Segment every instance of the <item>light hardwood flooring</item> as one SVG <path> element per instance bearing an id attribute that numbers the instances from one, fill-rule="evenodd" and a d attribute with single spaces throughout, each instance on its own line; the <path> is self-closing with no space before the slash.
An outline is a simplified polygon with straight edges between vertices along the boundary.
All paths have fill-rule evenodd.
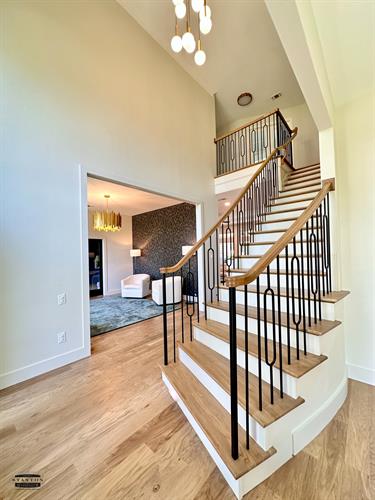
<path id="1" fill-rule="evenodd" d="M 93 339 L 93 357 L 0 392 L 0 499 L 40 498 L 45 499 L 160 499 L 167 500 L 230 499 L 235 498 L 203 446 L 162 383 L 160 375 L 162 353 L 161 316 Z M 346 500 L 375 499 L 375 465 L 375 388 L 356 382 L 350 382 L 348 399 L 330 425 L 306 448 L 267 480 L 247 495 L 246 499 L 305 500 Z M 11 477 L 18 472 L 34 472 L 42 474 L 45 483 L 39 491 L 15 491 Z"/>

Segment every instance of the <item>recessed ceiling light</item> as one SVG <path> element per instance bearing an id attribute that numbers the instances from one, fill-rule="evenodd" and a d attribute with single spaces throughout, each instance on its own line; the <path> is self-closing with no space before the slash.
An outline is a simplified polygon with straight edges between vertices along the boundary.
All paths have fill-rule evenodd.
<path id="1" fill-rule="evenodd" d="M 275 94 L 270 98 L 273 100 L 275 100 L 281 97 L 282 93 L 281 95 L 281 92 Z"/>
<path id="2" fill-rule="evenodd" d="M 246 106 L 250 104 L 251 103 L 253 98 L 251 93 L 248 92 L 244 92 L 238 96 L 237 101 L 238 105 L 242 106 Z"/>

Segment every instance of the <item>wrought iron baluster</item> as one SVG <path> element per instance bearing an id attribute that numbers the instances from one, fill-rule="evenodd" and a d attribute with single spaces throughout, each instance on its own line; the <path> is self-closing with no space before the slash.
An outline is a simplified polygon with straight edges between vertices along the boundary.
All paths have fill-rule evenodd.
<path id="1" fill-rule="evenodd" d="M 288 244 L 285 249 L 285 258 L 286 268 L 285 272 L 286 288 L 286 307 L 287 329 L 287 349 L 288 365 L 292 364 L 291 363 L 291 356 L 290 333 L 290 325 L 289 302 L 290 299 L 289 294 L 289 266 L 288 259 L 289 261 L 288 254 Z"/>
<path id="2" fill-rule="evenodd" d="M 245 298 L 244 296 L 245 322 L 245 397 L 246 419 L 246 448 L 249 449 L 250 441 L 250 434 L 249 415 L 250 411 L 249 404 L 249 365 L 248 334 L 248 287 L 246 284 L 244 287 Z"/>
<path id="3" fill-rule="evenodd" d="M 237 343 L 236 338 L 237 334 L 236 319 L 236 289 L 230 286 L 229 291 L 229 328 L 230 350 L 230 383 L 231 405 L 231 436 L 232 458 L 236 460 L 239 456 L 238 447 L 238 395 L 237 372 Z"/>
<path id="4" fill-rule="evenodd" d="M 163 306 L 163 329 L 164 351 L 164 365 L 168 366 L 168 335 L 167 316 L 166 295 L 166 277 L 165 273 L 163 273 L 162 278 L 162 284 Z"/>
<path id="5" fill-rule="evenodd" d="M 305 357 L 307 355 L 306 334 L 306 321 L 305 298 L 305 283 L 304 260 L 303 237 L 303 231 L 301 228 L 300 233 L 300 240 L 301 262 L 302 284 L 302 317 L 303 339 L 303 347 Z M 307 280 L 308 282 L 308 278 L 307 276 Z"/>
<path id="6" fill-rule="evenodd" d="M 277 284 L 278 306 L 278 340 L 279 344 L 278 348 L 279 356 L 279 377 L 280 395 L 282 399 L 284 394 L 283 389 L 283 369 L 282 346 L 282 336 L 281 313 L 281 298 L 280 275 L 280 259 L 279 254 L 276 259 L 277 267 Z"/>
<path id="7" fill-rule="evenodd" d="M 273 372 L 273 367 L 276 361 L 276 330 L 275 307 L 275 299 L 274 292 L 270 284 L 270 269 L 267 265 L 267 286 L 264 292 L 263 308 L 264 336 L 265 359 L 265 363 L 269 366 L 270 372 L 270 400 L 271 404 L 274 404 L 274 395 Z M 271 297 L 272 332 L 272 356 L 270 360 L 269 354 L 268 331 L 268 320 L 267 297 L 269 293 Z"/>
<path id="8" fill-rule="evenodd" d="M 293 322 L 295 326 L 296 334 L 296 346 L 297 360 L 301 359 L 300 358 L 299 339 L 299 326 L 301 322 L 301 282 L 300 263 L 296 251 L 296 239 L 294 236 L 293 241 L 293 256 L 291 260 L 291 281 L 292 303 L 292 314 Z M 297 268 L 297 288 L 298 296 L 297 294 L 298 304 L 298 315 L 296 315 L 295 278 L 295 264 Z"/>
<path id="9" fill-rule="evenodd" d="M 261 354 L 262 350 L 261 343 L 261 319 L 260 310 L 261 312 L 260 303 L 260 280 L 258 275 L 257 280 L 257 285 L 256 283 L 257 289 L 257 326 L 258 348 L 258 406 L 260 411 L 262 411 L 262 359 Z"/>
<path id="10" fill-rule="evenodd" d="M 173 324 L 173 350 L 174 362 L 176 362 L 176 332 L 175 311 L 175 274 L 173 271 L 172 276 L 172 308 L 173 314 L 172 312 Z M 164 299 L 163 302 L 164 304 Z"/>

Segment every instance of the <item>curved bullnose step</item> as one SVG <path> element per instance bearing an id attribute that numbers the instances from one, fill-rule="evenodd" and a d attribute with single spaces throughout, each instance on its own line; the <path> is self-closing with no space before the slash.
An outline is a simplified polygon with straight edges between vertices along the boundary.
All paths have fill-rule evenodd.
<path id="1" fill-rule="evenodd" d="M 290 347 L 292 363 L 288 364 L 287 346 L 282 345 L 282 367 L 284 372 L 296 378 L 300 378 L 314 368 L 326 360 L 328 356 L 322 355 L 315 355 L 310 353 L 306 356 L 301 355 L 299 361 L 297 358 L 297 349 Z M 197 320 L 193 323 L 195 327 L 200 329 L 229 344 L 229 329 L 227 325 L 213 320 L 207 320 L 201 319 L 198 324 Z M 258 357 L 258 338 L 256 334 L 249 332 L 248 341 L 248 351 L 250 355 Z M 237 328 L 237 348 L 245 352 L 245 332 Z M 279 344 L 277 341 L 276 346 L 276 358 L 275 367 L 280 368 L 279 351 Z M 264 362 L 265 359 L 264 338 L 262 342 L 261 357 Z M 269 352 L 272 352 L 273 346 L 273 342 L 268 339 L 268 344 Z"/>
<path id="2" fill-rule="evenodd" d="M 261 448 L 251 437 L 249 450 L 246 449 L 246 439 L 245 432 L 239 426 L 239 457 L 235 461 L 231 455 L 231 438 L 230 434 L 231 424 L 230 414 L 224 408 L 184 365 L 180 364 L 166 366 L 162 367 L 163 379 L 172 395 L 206 447 L 211 456 L 238 498 L 242 496 L 243 488 L 239 482 L 243 479 L 249 484 L 248 475 L 254 471 L 255 476 L 252 482 L 252 488 L 266 477 L 263 470 L 259 475 L 255 470 L 277 452 L 273 447 L 266 451 Z"/>

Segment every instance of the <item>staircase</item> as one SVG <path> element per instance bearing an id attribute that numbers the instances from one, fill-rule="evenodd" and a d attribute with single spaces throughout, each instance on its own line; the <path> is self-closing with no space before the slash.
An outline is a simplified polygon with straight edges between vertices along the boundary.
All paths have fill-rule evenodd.
<path id="1" fill-rule="evenodd" d="M 185 300 L 168 314 L 164 304 L 164 366 L 161 374 L 167 387 L 200 438 L 236 496 L 240 498 L 275 471 L 314 438 L 331 419 L 346 397 L 346 379 L 340 302 L 349 292 L 332 290 L 330 192 L 334 190 L 334 180 L 321 182 L 320 165 L 315 165 L 295 170 L 292 165 L 285 164 L 285 153 L 297 133 L 295 128 L 283 144 L 275 148 L 263 162 L 233 204 L 218 222 L 177 265 L 163 269 L 163 294 L 181 278 Z"/>

